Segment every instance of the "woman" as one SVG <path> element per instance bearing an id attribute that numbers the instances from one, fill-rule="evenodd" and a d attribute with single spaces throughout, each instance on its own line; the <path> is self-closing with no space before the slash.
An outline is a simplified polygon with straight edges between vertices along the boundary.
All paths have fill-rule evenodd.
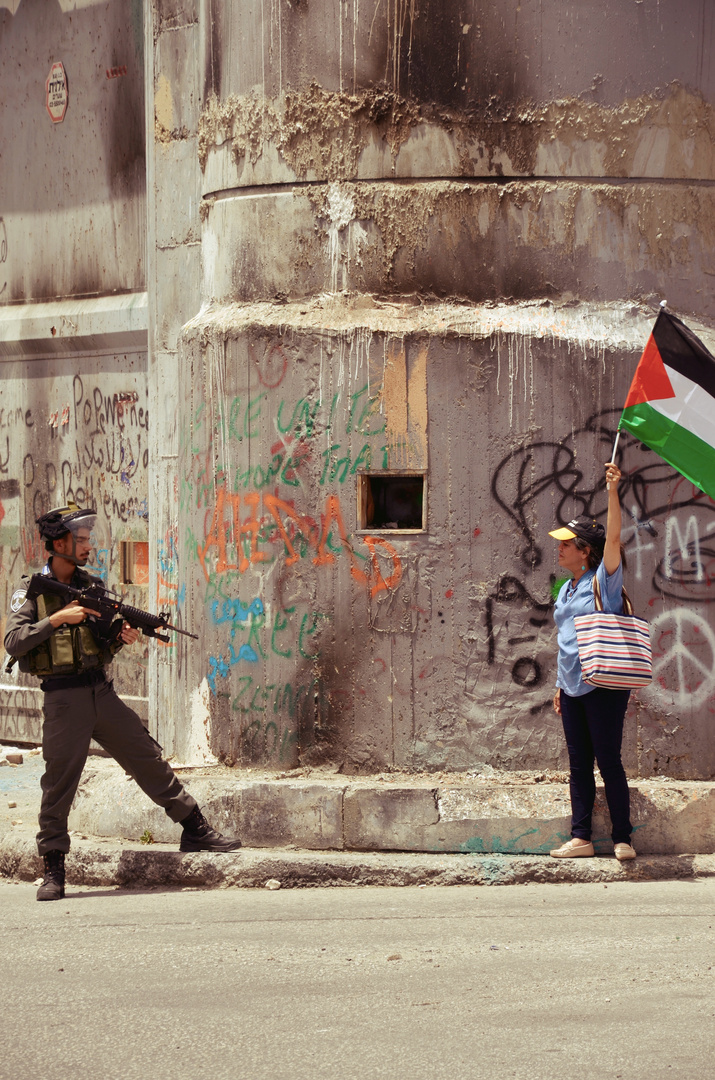
<path id="1" fill-rule="evenodd" d="M 595 855 L 591 837 L 591 820 L 595 797 L 594 759 L 598 762 L 611 818 L 615 857 L 620 861 L 636 858 L 636 853 L 630 843 L 631 833 L 629 791 L 621 757 L 623 726 L 630 691 L 594 687 L 583 681 L 573 617 L 595 612 L 594 577 L 598 580 L 604 612 L 622 613 L 623 551 L 620 540 L 621 512 L 618 490 L 621 472 L 613 462 L 606 465 L 608 507 L 606 528 L 590 517 L 577 517 L 566 526 L 549 533 L 559 541 L 559 565 L 573 576 L 560 590 L 554 611 L 559 647 L 557 681 L 554 709 L 561 716 L 569 754 L 572 816 L 571 840 L 549 853 L 556 858 L 586 857 Z"/>

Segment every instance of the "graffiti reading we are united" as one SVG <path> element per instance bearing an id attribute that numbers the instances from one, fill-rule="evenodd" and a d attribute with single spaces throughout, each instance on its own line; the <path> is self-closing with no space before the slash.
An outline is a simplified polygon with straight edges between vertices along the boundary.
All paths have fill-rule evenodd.
<path id="1" fill-rule="evenodd" d="M 381 398 L 379 394 L 370 394 L 369 383 L 350 394 L 346 416 L 341 406 L 342 391 L 336 392 L 329 401 L 321 397 L 303 396 L 292 404 L 283 398 L 277 403 L 275 411 L 275 426 L 280 434 L 301 434 L 311 439 L 318 430 L 333 430 L 338 417 L 344 415 L 346 434 L 353 432 L 367 436 L 376 436 L 385 433 L 385 420 L 379 413 Z M 213 427 L 225 439 L 240 441 L 258 437 L 261 431 L 260 422 L 270 393 L 263 391 L 254 397 L 236 396 L 224 405 L 222 398 L 217 401 Z M 207 422 L 206 403 L 202 402 L 194 412 L 193 426 L 195 431 Z M 373 419 L 379 415 L 379 426 L 373 428 Z"/>
<path id="2" fill-rule="evenodd" d="M 301 469 L 314 459 L 313 441 L 319 433 L 335 433 L 338 420 L 347 435 L 361 435 L 367 440 L 354 448 L 343 441 L 331 441 L 319 454 L 320 461 L 316 478 L 319 486 L 337 482 L 341 484 L 360 470 L 368 470 L 375 466 L 388 467 L 388 446 L 372 442 L 385 436 L 385 418 L 379 415 L 380 395 L 371 395 L 366 384 L 350 395 L 346 413 L 340 406 L 342 392 L 335 393 L 331 399 L 303 397 L 293 404 L 282 398 L 271 416 L 279 438 L 270 446 L 270 459 L 237 470 L 233 479 L 233 490 L 252 488 L 260 490 L 276 482 L 292 487 L 301 486 Z M 214 440 L 219 438 L 222 445 L 232 441 L 253 440 L 261 434 L 261 422 L 269 416 L 265 407 L 270 394 L 264 391 L 254 397 L 236 397 L 225 406 L 220 399 L 216 404 L 216 413 L 209 418 L 204 402 L 197 408 L 191 421 L 194 434 L 208 427 L 208 448 L 191 447 L 191 473 L 184 479 L 198 507 L 203 505 L 216 485 L 226 483 L 226 474 L 221 470 L 216 474 L 214 464 Z"/>

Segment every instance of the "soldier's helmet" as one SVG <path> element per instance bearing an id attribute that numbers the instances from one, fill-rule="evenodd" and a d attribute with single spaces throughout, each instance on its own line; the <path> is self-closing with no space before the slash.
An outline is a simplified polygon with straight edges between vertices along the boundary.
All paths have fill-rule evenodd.
<path id="1" fill-rule="evenodd" d="M 91 532 L 96 522 L 96 513 L 89 509 L 82 509 L 75 502 L 69 501 L 66 506 L 53 509 L 39 517 L 36 521 L 41 537 L 46 541 L 54 541 L 71 532 L 75 538 L 79 530 L 86 530 Z"/>

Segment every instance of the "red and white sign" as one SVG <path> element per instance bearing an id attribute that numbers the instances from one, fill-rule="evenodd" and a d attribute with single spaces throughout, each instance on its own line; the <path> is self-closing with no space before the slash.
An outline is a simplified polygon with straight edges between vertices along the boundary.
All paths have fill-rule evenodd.
<path id="1" fill-rule="evenodd" d="M 65 70 L 62 62 L 55 62 L 52 66 L 46 82 L 46 105 L 48 113 L 53 123 L 59 123 L 64 119 L 68 102 L 68 88 Z"/>

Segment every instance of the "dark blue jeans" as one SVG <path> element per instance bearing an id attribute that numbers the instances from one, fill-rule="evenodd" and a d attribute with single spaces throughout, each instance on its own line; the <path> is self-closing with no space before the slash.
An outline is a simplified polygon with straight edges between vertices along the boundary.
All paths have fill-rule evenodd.
<path id="1" fill-rule="evenodd" d="M 612 823 L 612 838 L 614 843 L 630 843 L 631 830 L 629 789 L 621 758 L 623 727 L 630 691 L 595 688 L 587 694 L 579 697 L 571 697 L 561 690 L 560 699 L 562 720 L 570 761 L 570 791 L 572 811 L 572 837 L 591 840 L 591 821 L 595 795 L 594 759 L 597 763 L 604 782 L 606 798 Z"/>

